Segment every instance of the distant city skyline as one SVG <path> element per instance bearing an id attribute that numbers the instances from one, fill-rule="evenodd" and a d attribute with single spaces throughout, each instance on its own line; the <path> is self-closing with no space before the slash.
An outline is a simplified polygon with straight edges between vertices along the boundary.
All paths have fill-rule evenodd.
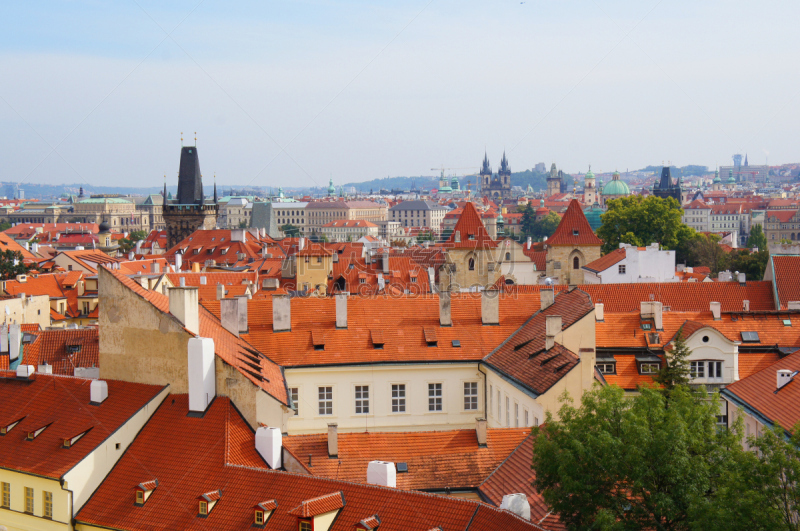
<path id="1" fill-rule="evenodd" d="M 794 27 L 800 8 L 796 3 L 618 1 L 595 3 L 413 1 L 409 3 L 312 1 L 275 3 L 244 2 L 234 4 L 197 0 L 122 4 L 83 1 L 9 5 L 0 27 L 0 56 L 5 74 L 0 81 L 0 181 L 47 183 L 80 182 L 95 186 L 157 186 L 176 183 L 182 131 L 185 145 L 197 142 L 205 182 L 226 186 L 326 186 L 329 178 L 341 184 L 392 176 L 434 175 L 433 167 L 479 167 L 485 150 L 496 172 L 504 149 L 513 172 L 555 162 L 565 172 L 610 172 L 669 160 L 674 164 L 730 165 L 733 153 L 747 154 L 751 165 L 797 162 L 794 126 L 800 114 L 797 74 L 791 69 L 799 52 Z"/>

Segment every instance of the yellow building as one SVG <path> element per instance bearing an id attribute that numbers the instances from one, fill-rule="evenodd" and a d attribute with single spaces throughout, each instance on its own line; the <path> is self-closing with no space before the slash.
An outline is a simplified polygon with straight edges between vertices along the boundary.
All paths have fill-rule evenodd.
<path id="1" fill-rule="evenodd" d="M 547 277 L 553 279 L 554 283 L 574 285 L 583 284 L 584 279 L 582 267 L 588 263 L 600 258 L 602 242 L 594 233 L 582 210 L 579 201 L 572 199 L 559 225 L 553 235 L 546 242 L 547 255 L 546 268 Z"/>
<path id="2" fill-rule="evenodd" d="M 500 269 L 497 265 L 495 255 L 497 251 L 497 242 L 491 238 L 483 224 L 473 203 L 469 202 L 465 204 L 464 210 L 444 246 L 447 250 L 446 261 L 440 270 L 439 279 L 440 290 L 453 292 L 474 290 L 494 285 L 500 275 Z"/>

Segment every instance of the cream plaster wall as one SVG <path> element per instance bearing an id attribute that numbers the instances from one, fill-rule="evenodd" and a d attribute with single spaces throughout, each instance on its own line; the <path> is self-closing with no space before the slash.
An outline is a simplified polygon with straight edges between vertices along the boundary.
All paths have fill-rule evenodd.
<path id="1" fill-rule="evenodd" d="M 691 384 L 728 384 L 739 380 L 738 369 L 738 343 L 732 342 L 713 328 L 702 328 L 685 340 L 686 347 L 692 351 L 687 360 L 692 361 L 723 361 L 723 367 L 722 378 L 695 378 L 691 379 Z M 709 371 L 706 366 L 706 377 Z M 708 341 L 702 340 L 708 337 Z"/>
<path id="2" fill-rule="evenodd" d="M 10 531 L 35 531 L 72 530 L 71 520 L 72 516 L 71 508 L 72 502 L 72 496 L 70 492 L 62 489 L 57 479 L 45 478 L 0 468 L 0 482 L 10 483 L 11 492 L 11 502 L 10 509 L 0 508 L 0 524 L 4 525 Z M 53 496 L 53 520 L 43 518 L 43 491 L 51 492 Z M 34 488 L 34 515 L 25 514 L 24 487 Z"/>
<path id="3" fill-rule="evenodd" d="M 50 303 L 49 296 L 45 295 L 38 295 L 34 296 L 28 295 L 23 299 L 19 297 L 2 301 L 2 307 L 0 317 L 4 319 L 6 323 L 31 324 L 38 324 L 43 329 L 50 327 Z M 9 316 L 5 315 L 5 308 L 9 309 Z"/>

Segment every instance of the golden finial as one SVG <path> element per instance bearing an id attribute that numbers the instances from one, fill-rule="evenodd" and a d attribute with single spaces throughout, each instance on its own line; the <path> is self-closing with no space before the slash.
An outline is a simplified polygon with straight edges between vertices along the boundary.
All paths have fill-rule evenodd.
<path id="1" fill-rule="evenodd" d="M 196 130 L 194 133 L 195 137 L 194 135 L 195 146 L 196 146 L 196 142 L 197 140 L 196 133 L 197 135 Z"/>
<path id="2" fill-rule="evenodd" d="M 181 132 L 181 145 L 183 148 L 183 132 Z"/>

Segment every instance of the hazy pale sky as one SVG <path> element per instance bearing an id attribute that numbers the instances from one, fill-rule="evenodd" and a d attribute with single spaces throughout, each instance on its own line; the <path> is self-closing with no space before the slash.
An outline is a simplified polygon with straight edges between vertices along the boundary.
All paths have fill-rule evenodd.
<path id="1" fill-rule="evenodd" d="M 171 186 L 176 184 L 181 130 L 188 144 L 197 132 L 201 166 L 207 185 L 216 171 L 218 185 L 307 186 L 367 180 L 386 176 L 432 174 L 432 167 L 478 168 L 485 148 L 495 169 L 505 148 L 513 171 L 553 162 L 567 171 L 633 169 L 670 160 L 675 164 L 729 164 L 733 153 L 746 151 L 752 164 L 798 162 L 797 123 L 800 116 L 800 41 L 797 37 L 800 2 L 725 0 L 526 1 L 410 0 L 406 2 L 356 1 L 101 1 L 4 2 L 0 15 L 0 180 L 44 183 L 83 182 L 96 185 L 159 186 L 165 173 Z"/>

